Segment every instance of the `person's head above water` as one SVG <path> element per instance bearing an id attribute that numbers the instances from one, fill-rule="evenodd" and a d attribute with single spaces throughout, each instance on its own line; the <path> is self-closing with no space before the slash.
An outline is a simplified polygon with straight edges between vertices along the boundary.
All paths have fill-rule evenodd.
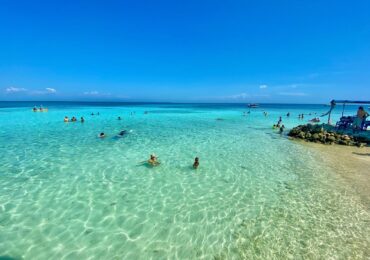
<path id="1" fill-rule="evenodd" d="M 99 136 L 102 137 L 106 136 L 105 135 L 104 132 L 101 132 Z"/>
<path id="2" fill-rule="evenodd" d="M 197 157 L 196 156 L 193 164 L 193 168 L 196 168 L 194 169 L 198 168 L 199 164 L 199 158 Z"/>

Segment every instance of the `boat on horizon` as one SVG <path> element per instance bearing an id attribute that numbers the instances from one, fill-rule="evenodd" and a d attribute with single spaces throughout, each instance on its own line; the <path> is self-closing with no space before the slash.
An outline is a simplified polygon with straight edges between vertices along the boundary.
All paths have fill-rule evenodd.
<path id="1" fill-rule="evenodd" d="M 258 108 L 259 106 L 260 105 L 253 103 L 251 103 L 247 105 L 249 108 Z"/>

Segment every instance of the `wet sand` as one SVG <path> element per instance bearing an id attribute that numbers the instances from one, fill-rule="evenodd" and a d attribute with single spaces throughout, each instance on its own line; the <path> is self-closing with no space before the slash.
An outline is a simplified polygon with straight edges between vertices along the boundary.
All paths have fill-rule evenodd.
<path id="1" fill-rule="evenodd" d="M 362 147 L 362 148 L 337 145 L 325 145 L 313 143 L 301 142 L 306 146 L 313 149 L 320 154 L 320 157 L 323 158 L 332 171 L 336 173 L 336 177 L 341 179 L 345 185 L 346 185 L 356 194 L 360 197 L 361 201 L 370 212 L 370 147 Z"/>

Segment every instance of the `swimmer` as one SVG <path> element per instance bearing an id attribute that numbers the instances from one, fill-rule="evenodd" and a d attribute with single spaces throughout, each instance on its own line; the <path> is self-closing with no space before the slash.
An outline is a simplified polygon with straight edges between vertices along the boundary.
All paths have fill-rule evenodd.
<path id="1" fill-rule="evenodd" d="M 120 116 L 116 119 L 121 120 L 121 117 Z"/>
<path id="2" fill-rule="evenodd" d="M 107 136 L 103 133 L 105 132 L 101 132 L 98 137 L 101 138 L 105 138 Z"/>
<path id="3" fill-rule="evenodd" d="M 289 117 L 290 116 L 290 112 L 288 112 L 286 116 Z"/>
<path id="4" fill-rule="evenodd" d="M 64 118 L 64 122 L 69 122 L 69 120 L 68 116 L 65 116 Z"/>
<path id="5" fill-rule="evenodd" d="M 91 116 L 94 116 L 94 113 L 91 113 Z"/>
<path id="6" fill-rule="evenodd" d="M 199 159 L 200 158 L 196 157 L 194 163 L 193 164 L 193 168 L 196 169 L 199 167 Z"/>
<path id="7" fill-rule="evenodd" d="M 80 119 L 82 124 L 83 122 L 84 124 L 85 119 L 82 117 Z"/>
<path id="8" fill-rule="evenodd" d="M 73 116 L 71 120 L 71 122 L 76 122 L 78 120 Z"/>
<path id="9" fill-rule="evenodd" d="M 122 137 L 129 132 L 127 130 L 123 130 L 116 136 L 118 137 Z"/>
<path id="10" fill-rule="evenodd" d="M 150 157 L 150 158 L 147 162 L 152 166 L 157 166 L 161 163 L 157 161 L 157 156 L 156 158 L 155 154 L 151 154 Z"/>
<path id="11" fill-rule="evenodd" d="M 37 107 L 34 107 L 33 110 L 33 112 L 37 112 L 38 108 L 37 110 Z"/>

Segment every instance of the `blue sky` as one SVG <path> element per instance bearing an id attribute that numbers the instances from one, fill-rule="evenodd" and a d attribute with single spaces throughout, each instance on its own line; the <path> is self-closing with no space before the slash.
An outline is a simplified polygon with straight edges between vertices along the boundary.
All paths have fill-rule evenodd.
<path id="1" fill-rule="evenodd" d="M 2 0 L 0 6 L 0 100 L 103 100 L 138 101 L 211 102 L 263 102 L 318 103 L 327 102 L 333 98 L 370 100 L 370 1 L 283 1 L 192 1 L 32 1 Z"/>

